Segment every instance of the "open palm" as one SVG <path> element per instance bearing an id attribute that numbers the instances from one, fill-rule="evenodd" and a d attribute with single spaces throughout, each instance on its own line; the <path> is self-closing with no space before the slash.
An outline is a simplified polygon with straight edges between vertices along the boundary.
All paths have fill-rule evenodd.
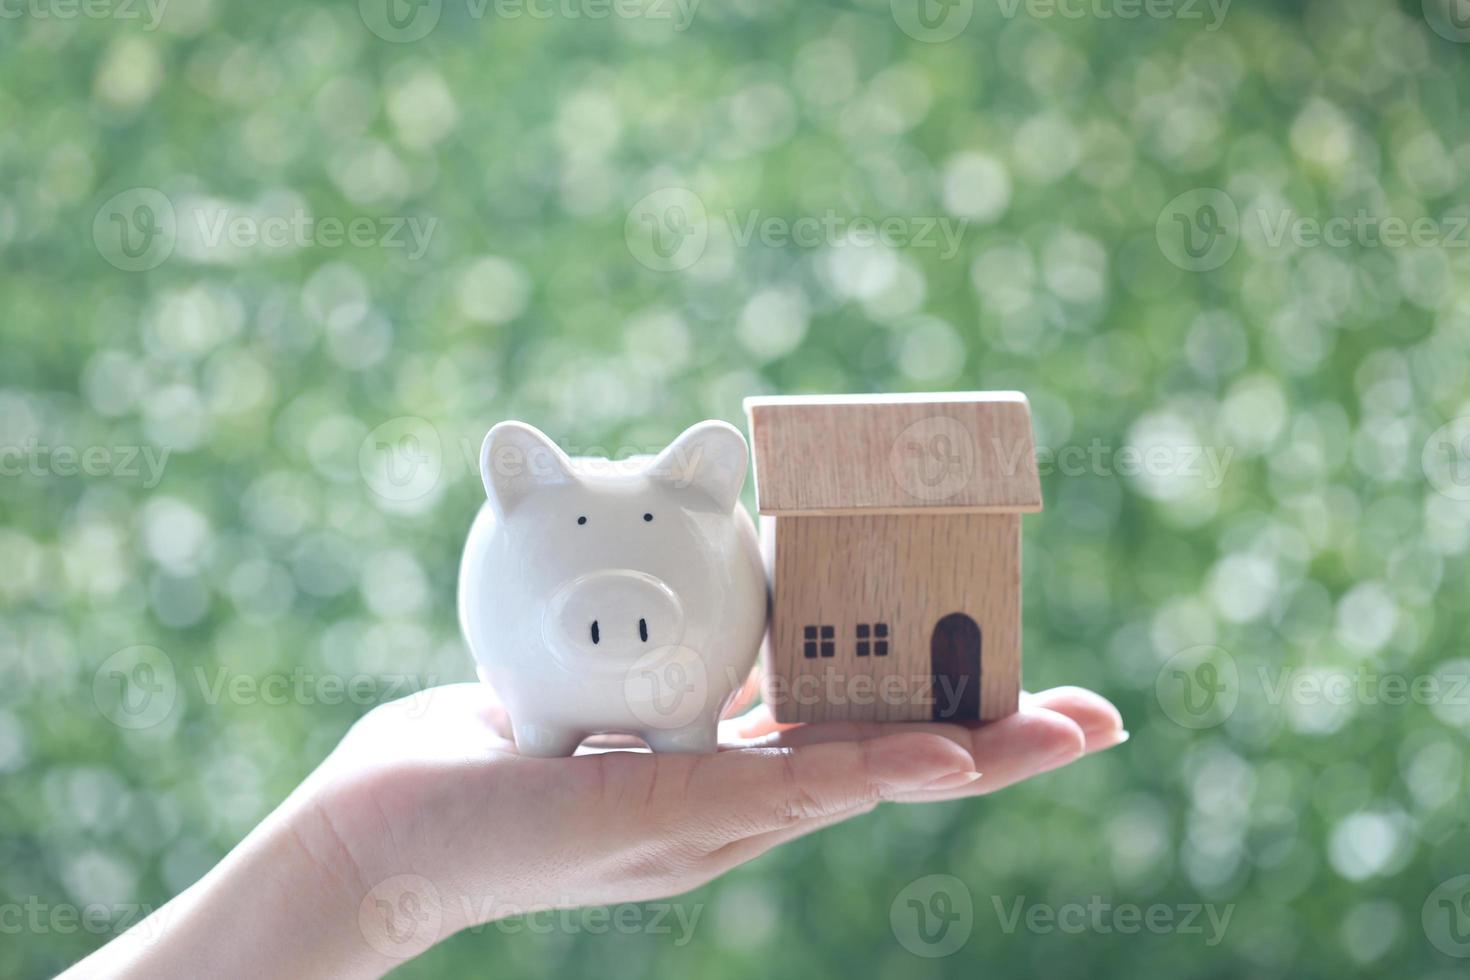
<path id="1" fill-rule="evenodd" d="M 566 759 L 519 755 L 493 691 L 483 684 L 458 684 L 430 689 L 375 709 L 360 720 L 321 766 L 209 873 L 133 929 L 75 966 L 66 977 L 379 976 L 463 927 L 542 909 L 645 900 L 682 893 L 793 838 L 871 810 L 881 802 L 921 803 L 988 793 L 1127 739 L 1116 709 L 1097 694 L 1071 687 L 1025 696 L 1018 714 L 980 727 L 945 724 L 776 724 L 762 706 L 722 722 L 720 752 L 705 755 L 653 754 L 610 739 Z"/>
<path id="2" fill-rule="evenodd" d="M 338 868 L 348 899 L 362 900 L 362 926 L 373 949 L 388 961 L 416 954 L 459 928 L 536 909 L 652 899 L 684 892 L 784 842 L 872 810 L 881 802 L 919 803 L 986 794 L 1125 740 L 1117 709 L 1093 692 L 1066 687 L 1024 697 L 1019 713 L 988 725 L 843 723 L 779 725 L 762 706 L 721 723 L 721 751 L 711 755 L 655 754 L 640 750 L 592 745 L 570 758 L 534 758 L 517 754 L 503 710 L 485 685 L 461 684 L 431 689 L 376 709 L 361 721 L 299 792 L 308 817 L 302 837 L 319 862 Z"/>

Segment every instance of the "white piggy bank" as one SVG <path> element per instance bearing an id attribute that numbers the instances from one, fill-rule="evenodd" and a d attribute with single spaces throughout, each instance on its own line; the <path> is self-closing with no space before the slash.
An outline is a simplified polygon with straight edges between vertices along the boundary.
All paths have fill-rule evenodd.
<path id="1" fill-rule="evenodd" d="M 764 634 L 769 599 L 754 526 L 738 501 L 748 464 L 747 444 L 737 428 L 709 420 L 689 428 L 658 456 L 621 460 L 571 459 L 537 429 L 518 422 L 502 422 L 489 431 L 480 453 L 487 498 L 470 530 L 459 573 L 460 622 L 483 679 L 496 689 L 508 710 L 518 751 L 535 756 L 568 756 L 588 734 L 635 734 L 656 751 L 713 752 L 719 715 L 750 672 Z"/>

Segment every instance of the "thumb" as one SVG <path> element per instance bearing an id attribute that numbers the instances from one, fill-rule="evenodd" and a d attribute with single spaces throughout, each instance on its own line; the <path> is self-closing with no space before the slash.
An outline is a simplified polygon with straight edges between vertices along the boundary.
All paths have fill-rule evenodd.
<path id="1" fill-rule="evenodd" d="M 685 794 L 687 821 L 710 837 L 731 841 L 830 817 L 913 792 L 951 788 L 978 778 L 971 753 L 950 739 L 931 733 L 903 733 L 862 741 L 834 742 L 791 748 L 741 749 L 705 757 L 689 771 Z"/>

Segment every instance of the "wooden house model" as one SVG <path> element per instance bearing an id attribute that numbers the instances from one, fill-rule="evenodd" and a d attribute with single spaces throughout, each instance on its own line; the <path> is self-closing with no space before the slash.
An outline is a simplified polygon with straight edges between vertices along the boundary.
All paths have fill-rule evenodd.
<path id="1" fill-rule="evenodd" d="M 1018 391 L 889 395 L 757 397 L 747 399 L 763 550 L 774 592 L 764 695 L 779 722 L 846 720 L 993 720 L 1017 710 L 1020 687 L 1021 621 L 1021 514 L 1042 509 L 1028 401 Z"/>

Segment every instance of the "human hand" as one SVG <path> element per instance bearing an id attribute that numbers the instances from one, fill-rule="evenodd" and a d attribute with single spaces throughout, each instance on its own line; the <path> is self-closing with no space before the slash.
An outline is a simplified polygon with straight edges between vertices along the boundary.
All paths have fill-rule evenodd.
<path id="1" fill-rule="evenodd" d="M 459 928 L 533 909 L 646 900 L 685 892 L 778 845 L 875 808 L 881 801 L 926 802 L 985 794 L 1126 739 L 1117 711 L 1097 694 L 1070 687 L 1026 697 L 1018 714 L 990 725 L 836 723 L 781 726 L 761 707 L 721 725 L 722 751 L 712 756 L 589 750 L 571 758 L 546 759 L 517 756 L 504 715 L 485 686 L 470 684 L 438 688 L 374 710 L 356 726 L 314 779 L 304 826 L 313 827 L 324 859 L 341 841 L 357 886 L 347 902 L 408 871 L 421 880 L 418 908 L 438 907 L 427 919 L 438 926 L 405 942 L 400 952 L 410 956 Z M 390 921 L 402 902 L 390 895 L 382 928 L 403 936 L 406 923 Z"/>
<path id="2" fill-rule="evenodd" d="M 840 723 L 779 726 L 762 706 L 721 724 L 721 751 L 712 755 L 652 754 L 644 751 L 588 750 L 567 759 L 517 755 L 503 713 L 486 685 L 460 684 L 434 688 L 379 707 L 362 717 L 318 770 L 218 868 L 159 914 L 183 903 L 169 927 L 179 934 L 171 943 L 154 942 L 145 965 L 149 975 L 200 974 L 254 973 L 258 962 L 227 951 L 232 941 L 260 948 L 258 931 L 272 935 L 273 973 L 378 976 L 463 927 L 534 910 L 657 899 L 687 891 L 785 842 L 866 812 L 883 802 L 928 802 L 985 794 L 1125 740 L 1117 709 L 1097 694 L 1071 687 L 1024 696 L 1019 713 L 988 725 Z"/>

